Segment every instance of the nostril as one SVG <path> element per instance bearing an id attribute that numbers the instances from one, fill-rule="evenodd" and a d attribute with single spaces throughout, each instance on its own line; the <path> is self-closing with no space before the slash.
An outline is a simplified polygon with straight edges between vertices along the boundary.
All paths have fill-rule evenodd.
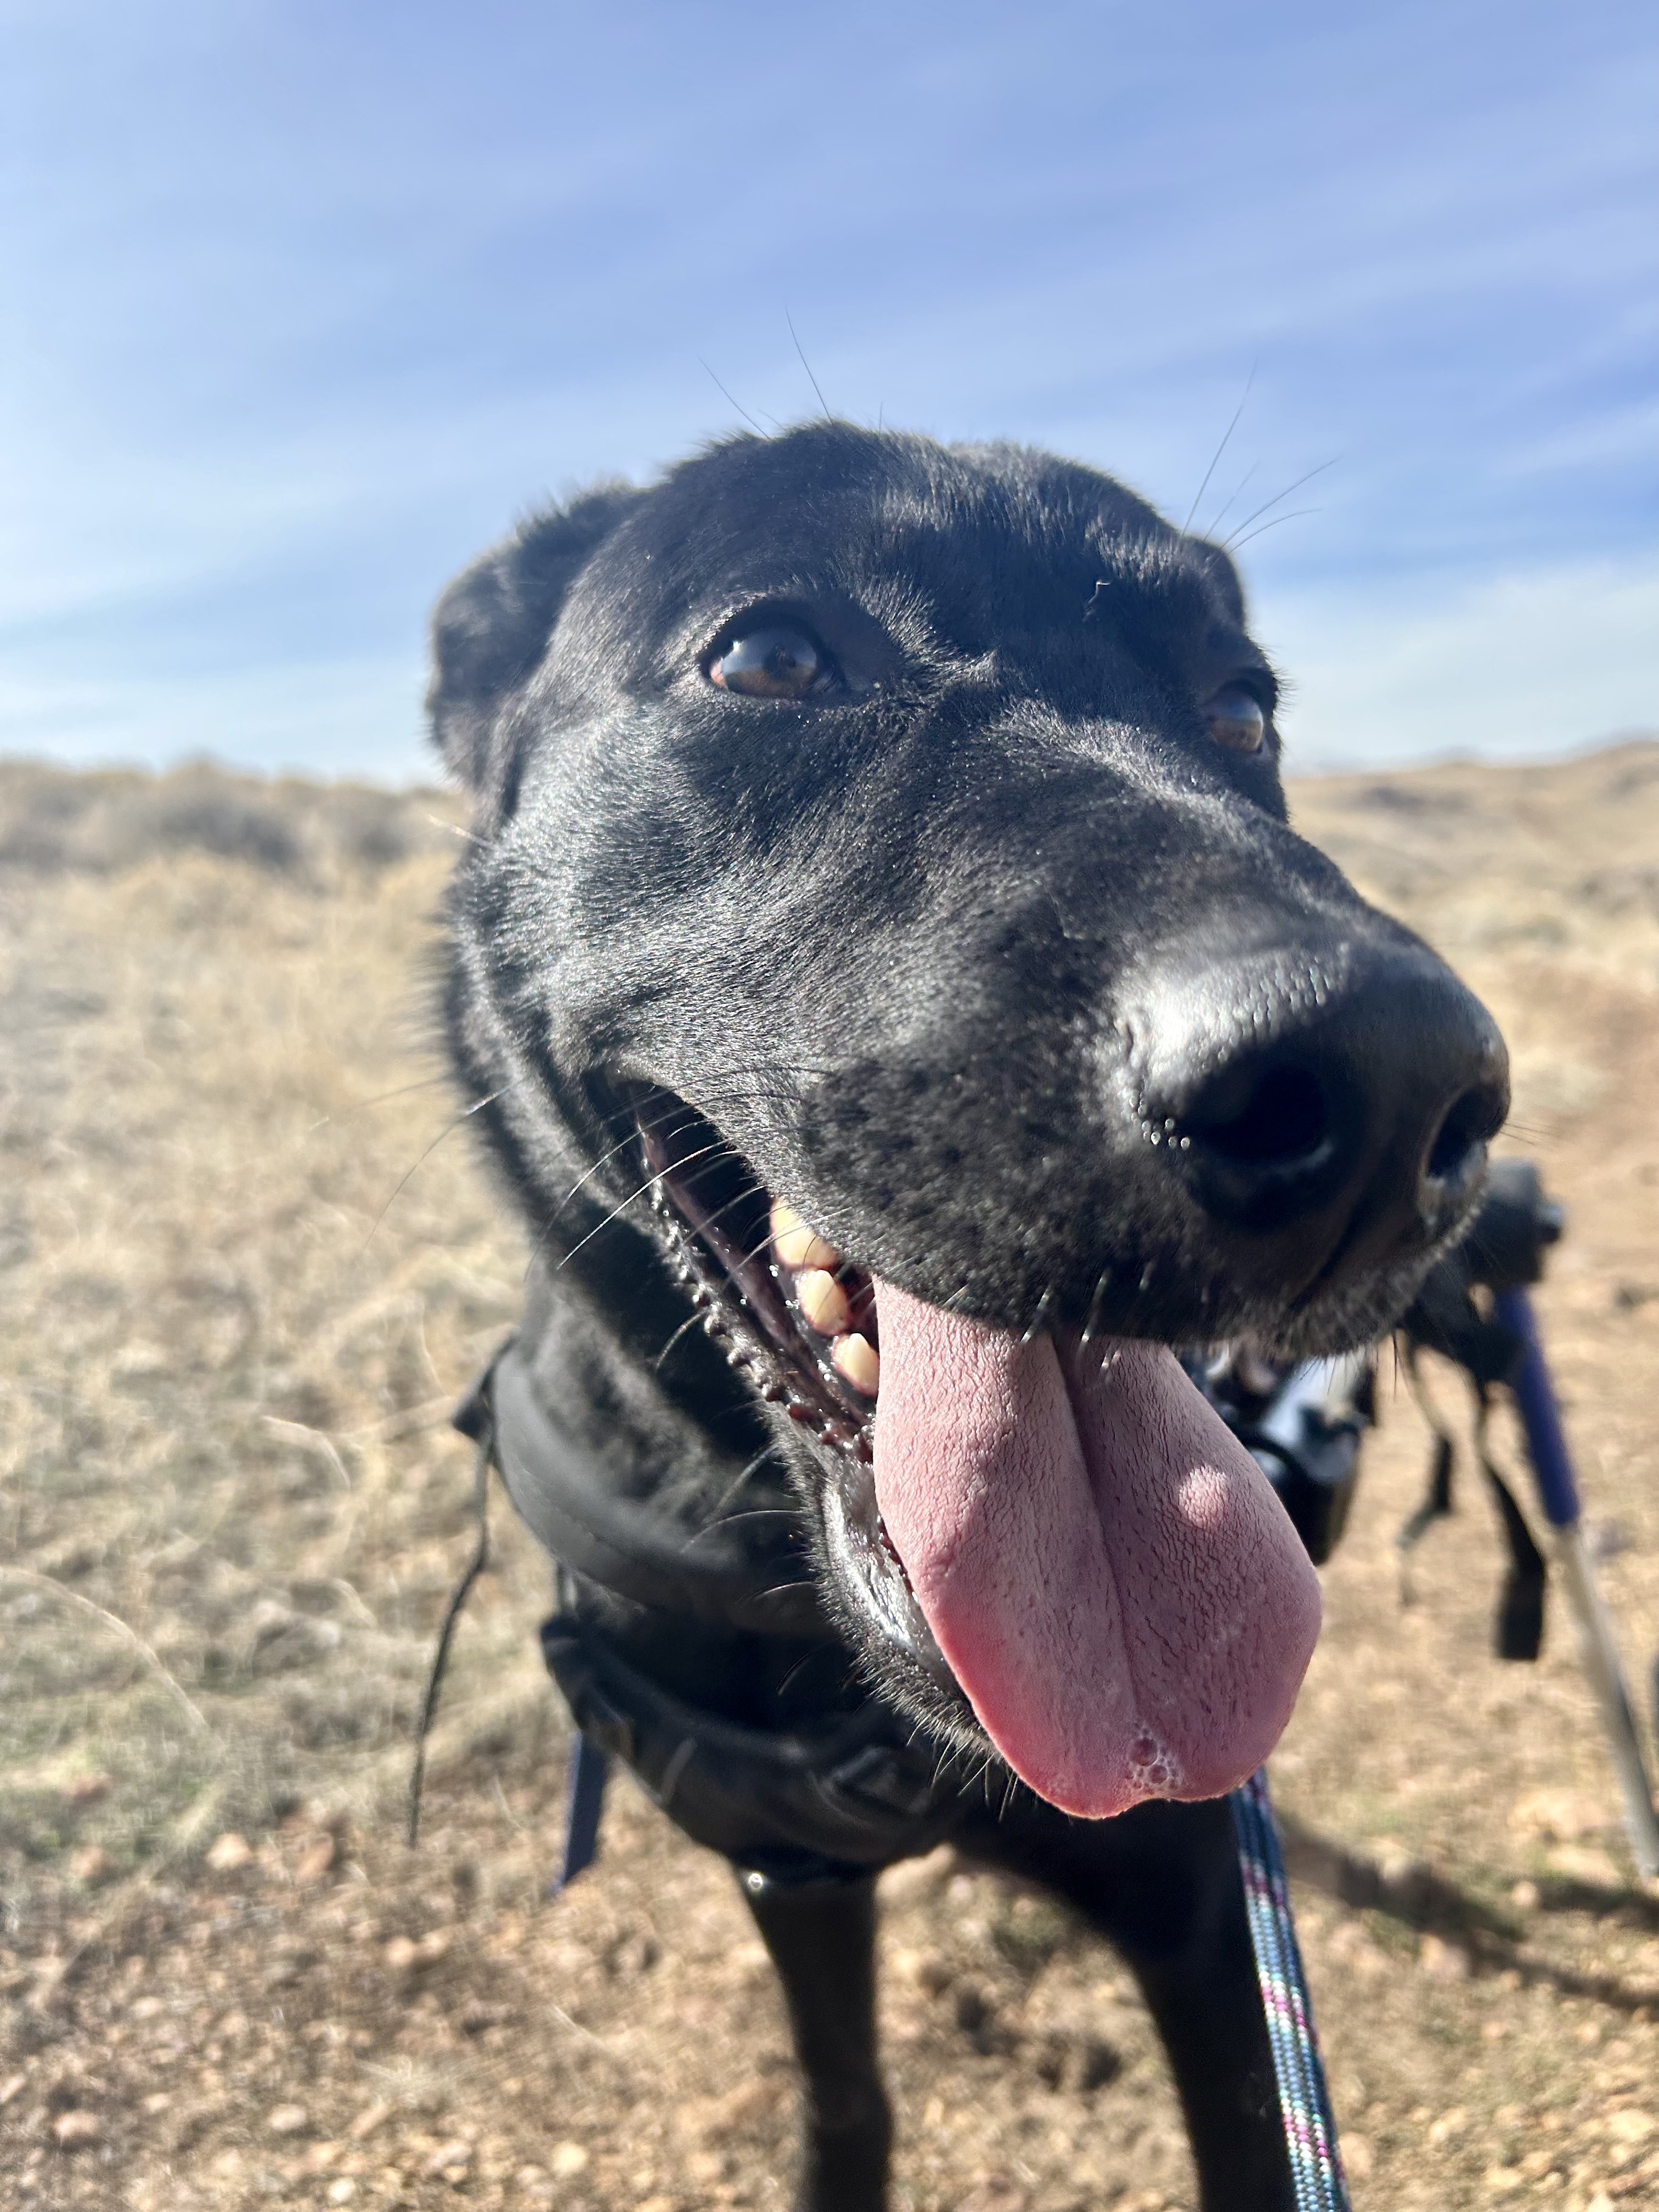
<path id="1" fill-rule="evenodd" d="M 1332 1112 L 1324 1085 L 1310 1068 L 1291 1061 L 1228 1070 L 1208 1083 L 1180 1120 L 1180 1132 L 1213 1155 L 1241 1166 L 1285 1168 L 1308 1164 L 1322 1153 L 1332 1134 Z"/>
<path id="2" fill-rule="evenodd" d="M 1444 1116 L 1429 1152 L 1425 1172 L 1431 1181 L 1455 1182 L 1467 1170 L 1501 1126 L 1506 1111 L 1506 1101 L 1495 1086 L 1482 1084 L 1466 1090 L 1454 1102 Z"/>

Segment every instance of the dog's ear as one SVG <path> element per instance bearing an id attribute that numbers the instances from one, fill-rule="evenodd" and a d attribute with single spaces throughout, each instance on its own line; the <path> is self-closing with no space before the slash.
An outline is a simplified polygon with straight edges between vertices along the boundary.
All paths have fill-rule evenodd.
<path id="1" fill-rule="evenodd" d="M 623 483 L 599 486 L 562 507 L 531 518 L 510 538 L 461 574 L 440 598 L 432 622 L 432 674 L 426 702 L 434 741 L 453 775 L 480 796 L 501 792 L 508 777 L 505 764 L 494 757 L 504 708 L 540 664 L 569 586 L 595 549 L 641 495 Z"/>

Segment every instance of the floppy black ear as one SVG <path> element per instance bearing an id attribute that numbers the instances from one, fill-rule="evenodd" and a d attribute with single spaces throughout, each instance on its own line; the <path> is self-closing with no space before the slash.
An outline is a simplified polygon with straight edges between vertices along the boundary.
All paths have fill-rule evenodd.
<path id="1" fill-rule="evenodd" d="M 502 709 L 541 662 L 568 586 L 593 550 L 641 495 L 634 487 L 617 482 L 599 486 L 563 507 L 527 520 L 513 536 L 462 573 L 441 594 L 432 623 L 432 675 L 426 702 L 434 740 L 450 769 L 470 788 L 482 793 L 504 781 L 503 764 L 491 759 Z"/>

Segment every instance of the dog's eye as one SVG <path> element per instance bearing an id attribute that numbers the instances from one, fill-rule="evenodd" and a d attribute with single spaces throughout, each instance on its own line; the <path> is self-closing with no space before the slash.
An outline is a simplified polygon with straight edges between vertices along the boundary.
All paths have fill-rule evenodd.
<path id="1" fill-rule="evenodd" d="M 1223 686 L 1206 703 L 1203 710 L 1212 738 L 1228 749 L 1247 755 L 1260 751 L 1267 737 L 1267 716 L 1260 701 L 1241 684 Z"/>
<path id="2" fill-rule="evenodd" d="M 709 680 L 724 689 L 752 696 L 791 700 L 802 698 L 824 673 L 824 656 L 815 641 L 801 629 L 778 625 L 757 629 L 727 645 L 708 668 Z"/>

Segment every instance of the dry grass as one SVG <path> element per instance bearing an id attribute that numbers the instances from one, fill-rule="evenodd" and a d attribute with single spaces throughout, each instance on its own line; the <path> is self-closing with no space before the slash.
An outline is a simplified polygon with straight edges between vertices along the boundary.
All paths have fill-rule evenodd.
<path id="1" fill-rule="evenodd" d="M 0 2203 L 129 2207 L 484 2203 L 676 2212 L 787 2203 L 790 2091 L 781 2015 L 759 1951 L 723 1874 L 619 1786 L 600 1868 L 557 1907 L 538 1902 L 556 1828 L 562 1735 L 533 1650 L 543 1567 L 510 1525 L 465 1624 L 436 1748 L 426 1842 L 411 1857 L 397 1837 L 407 1734 L 434 1620 L 469 1544 L 467 1456 L 444 1413 L 514 1314 L 522 1257 L 482 1182 L 428 1050 L 423 978 L 455 808 L 447 798 L 265 786 L 197 770 L 158 781 L 0 769 L 0 1807 L 6 1923 L 0 1954 Z M 1354 1528 L 1328 1577 L 1329 1630 L 1275 1771 L 1297 1850 L 1303 1925 L 1362 2208 L 1659 2203 L 1659 1906 L 1632 1881 L 1589 1706 L 1559 1619 L 1539 1668 L 1503 1669 L 1487 1654 L 1498 1555 L 1479 1493 L 1425 1543 L 1414 1607 L 1400 1607 L 1390 1538 L 1416 1497 L 1425 1445 L 1415 1412 L 1396 1401 L 1370 1450 Z M 1447 951 L 1498 1010 L 1517 1046 L 1519 1130 L 1572 1214 L 1541 1303 L 1632 1662 L 1659 1644 L 1659 745 L 1541 770 L 1446 769 L 1304 787 L 1299 821 Z M 902 2119 L 898 2204 L 917 2212 L 1190 2204 L 1184 2149 L 1152 2037 L 1111 1957 L 1036 1902 L 935 1861 L 890 1876 L 886 2033 Z"/>

